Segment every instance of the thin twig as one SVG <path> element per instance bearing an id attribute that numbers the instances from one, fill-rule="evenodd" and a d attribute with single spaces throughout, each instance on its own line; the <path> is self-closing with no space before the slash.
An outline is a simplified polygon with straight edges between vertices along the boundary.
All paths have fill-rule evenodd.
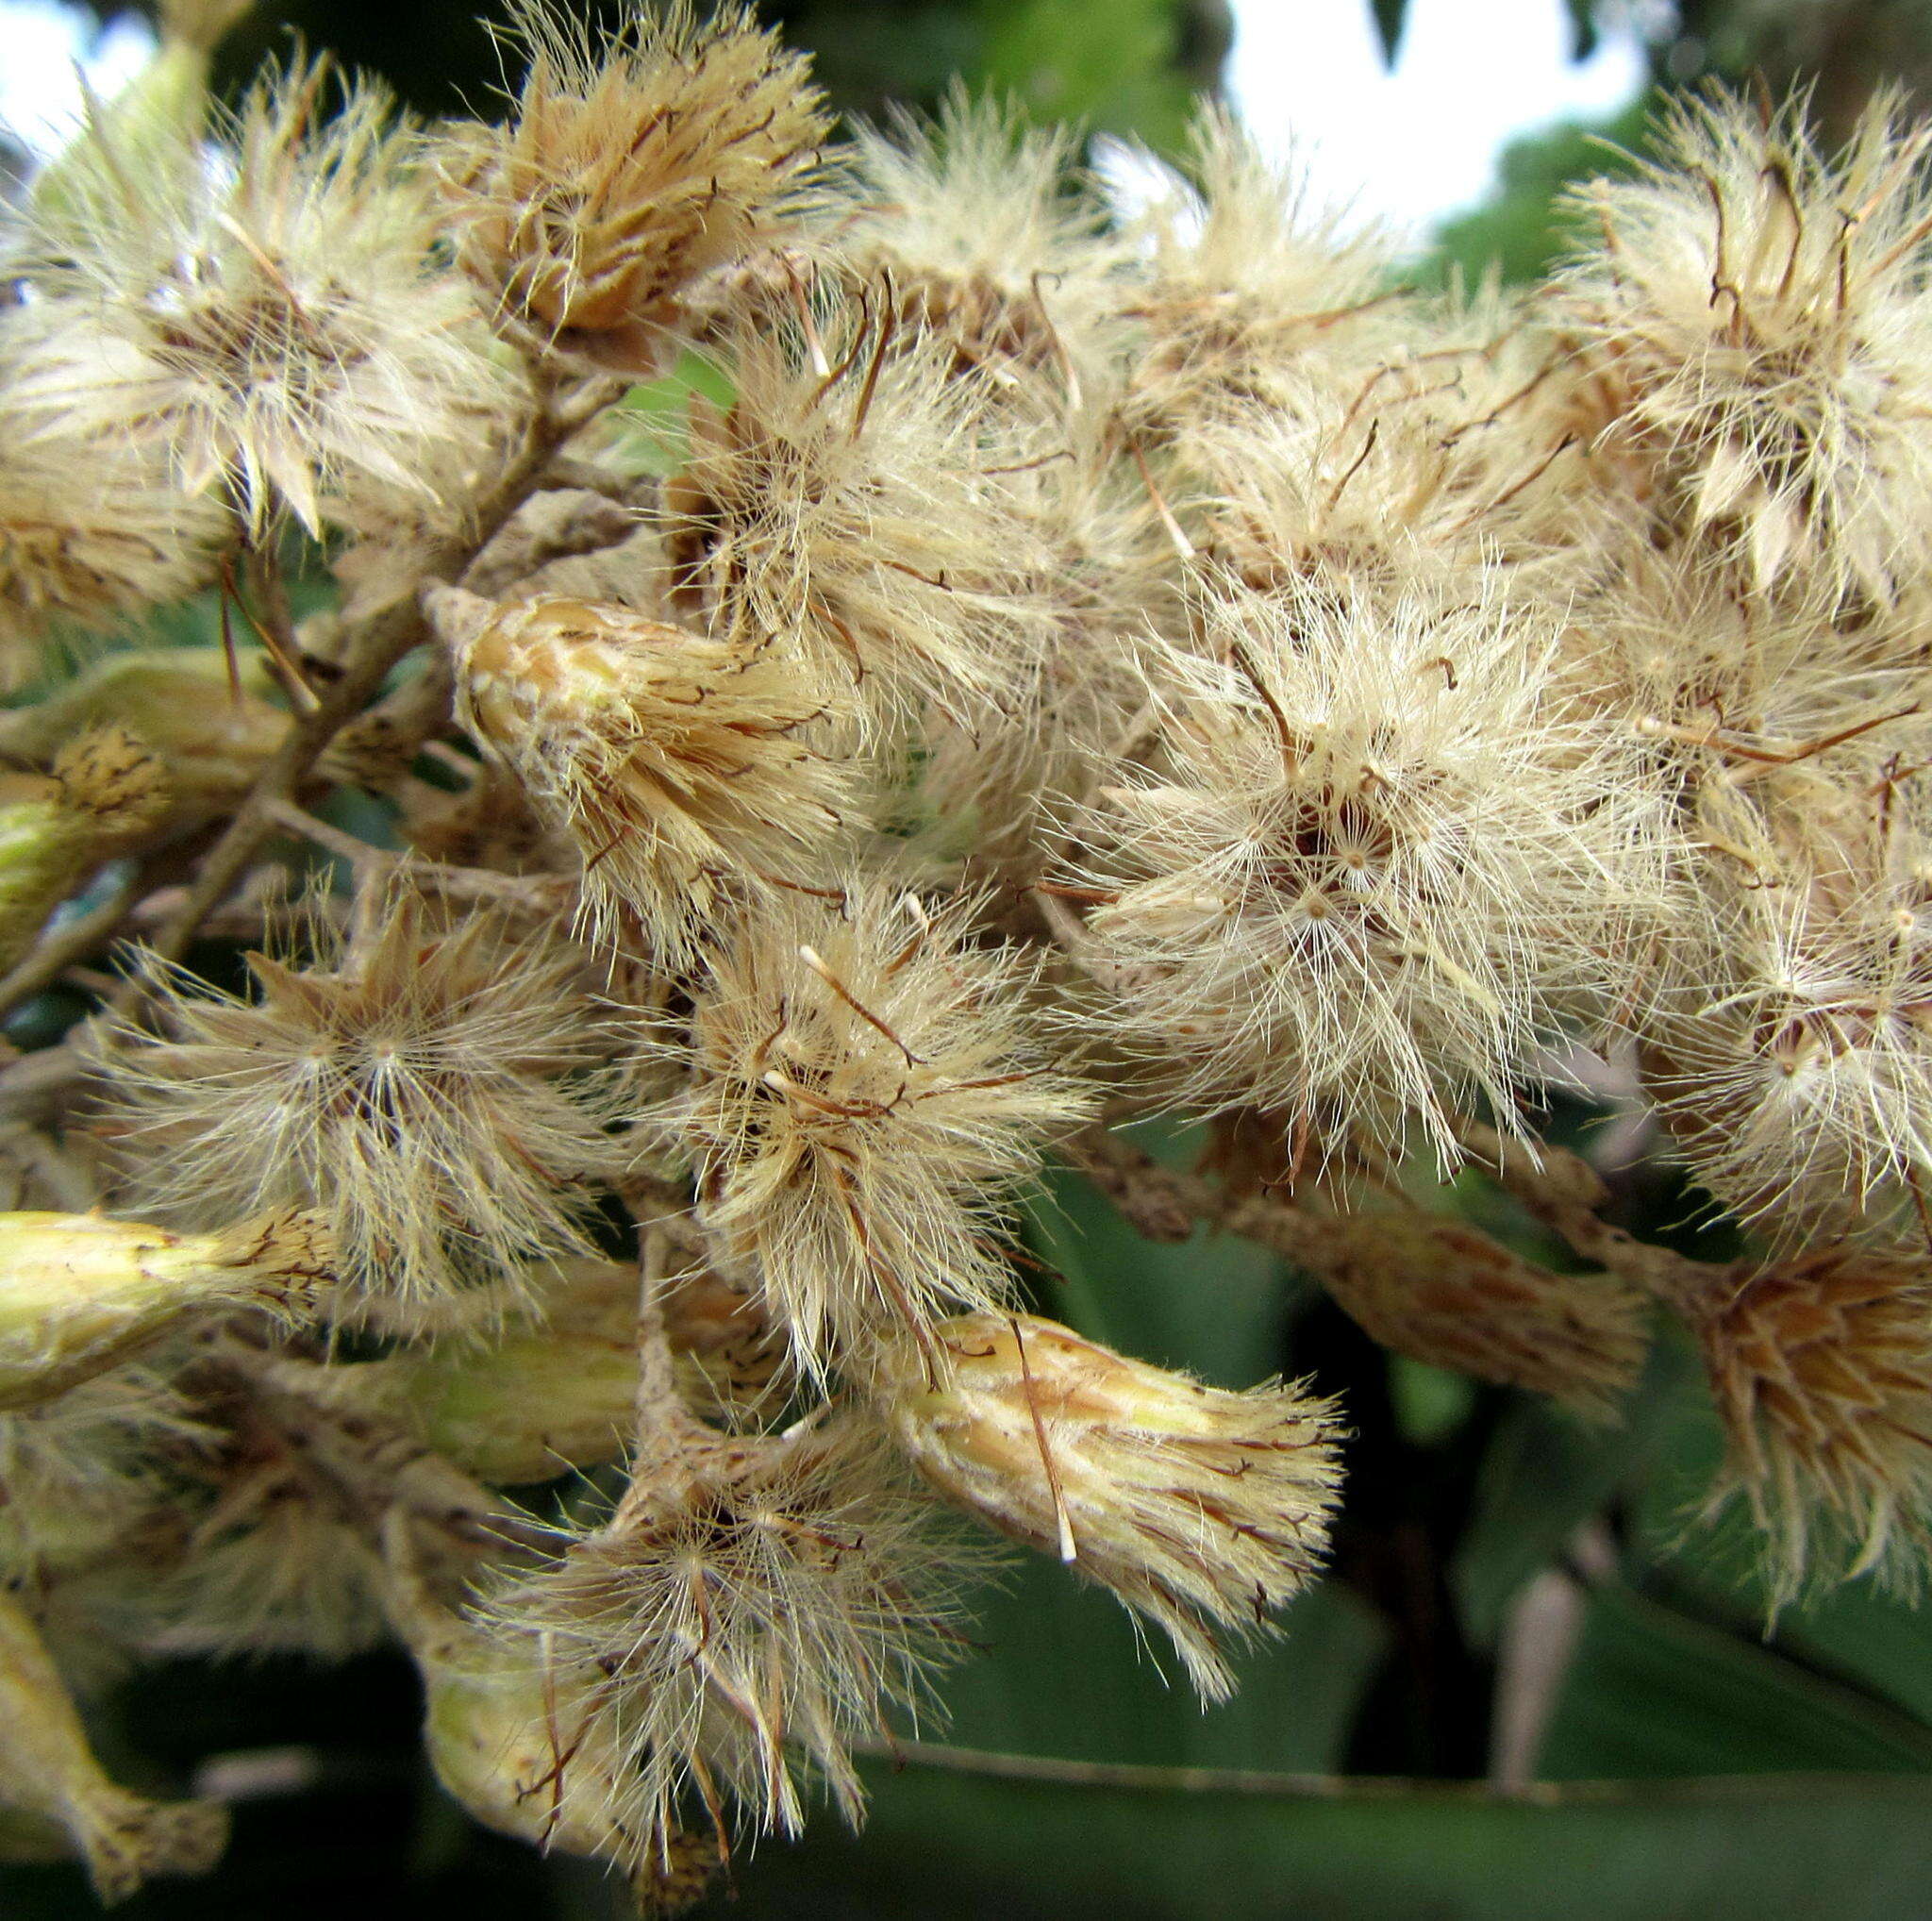
<path id="1" fill-rule="evenodd" d="M 1557 1233 L 1579 1258 L 1609 1271 L 1669 1303 L 1690 1308 L 1730 1285 L 1731 1264 L 1700 1261 L 1636 1237 L 1602 1220 L 1599 1211 L 1609 1201 L 1609 1190 L 1589 1163 L 1568 1150 L 1542 1144 L 1534 1149 L 1480 1122 L 1459 1121 L 1457 1135 L 1474 1159 L 1533 1217 Z"/>
<path id="2" fill-rule="evenodd" d="M 359 873 L 396 873 L 453 898 L 475 900 L 508 900 L 530 907 L 564 907 L 575 883 L 566 877 L 551 875 L 515 876 L 490 870 L 438 862 L 404 850 L 381 849 L 316 817 L 291 800 L 279 799 L 269 804 L 274 823 L 348 862 Z"/>
<path id="3" fill-rule="evenodd" d="M 1824 1773 L 1527 1781 L 1507 1789 L 1482 1779 L 1461 1780 L 1389 1776 L 1347 1776 L 1098 1762 L 977 1749 L 910 1740 L 854 1741 L 855 1753 L 893 1763 L 1053 1786 L 1130 1792 L 1369 1804 L 1511 1805 L 1536 1808 L 1763 1804 L 1768 1796 L 1781 1803 L 1813 1805 L 1821 1796 L 1893 1796 L 1916 1808 L 1932 1803 L 1932 1783 L 1911 1775 Z"/>

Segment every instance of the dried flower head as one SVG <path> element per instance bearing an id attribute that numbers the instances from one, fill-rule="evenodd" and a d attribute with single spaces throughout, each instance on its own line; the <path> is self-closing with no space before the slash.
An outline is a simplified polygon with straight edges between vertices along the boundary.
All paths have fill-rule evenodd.
<path id="1" fill-rule="evenodd" d="M 354 1295 L 408 1318 L 459 1292 L 494 1283 L 491 1304 L 527 1278 L 528 1265 L 591 1252 L 583 1225 L 595 1198 L 584 1182 L 610 1161 L 605 1131 L 615 1094 L 593 1071 L 610 1047 L 583 988 L 584 957 L 567 944 L 482 910 L 451 930 L 422 897 L 398 886 L 369 900 L 369 927 L 353 944 L 314 918 L 309 967 L 252 954 L 253 1000 L 212 991 L 181 970 L 150 967 L 159 1036 L 124 1027 L 108 1050 L 106 1123 L 140 1203 L 175 1221 L 226 1220 L 258 1208 L 290 1204 L 319 1208 L 335 1231 L 343 1285 Z"/>
<path id="2" fill-rule="evenodd" d="M 1036 1055 L 1024 1001 L 1032 970 L 1013 951 L 968 944 L 973 904 L 959 901 L 934 912 L 877 883 L 853 892 L 840 910 L 799 896 L 739 925 L 715 959 L 712 980 L 692 1012 L 693 1080 L 660 1111 L 696 1160 L 699 1218 L 724 1270 L 751 1283 L 767 1316 L 789 1330 L 801 1365 L 817 1376 L 841 1360 L 861 1360 L 883 1332 L 896 1328 L 917 1340 L 933 1318 L 958 1305 L 988 1307 L 1006 1297 L 1010 1280 L 999 1249 L 1001 1203 L 1034 1169 L 1047 1141 L 1084 1111 L 1075 1083 Z"/>
<path id="3" fill-rule="evenodd" d="M 1658 155 L 1626 180 L 1593 182 L 1578 199 L 1602 237 L 1568 269 L 1561 299 L 1576 338 L 1600 357 L 1621 397 L 1616 426 L 1654 452 L 1672 509 L 1691 526 L 1709 526 L 1761 588 L 1801 572 L 1836 594 L 1857 587 L 1882 598 L 1915 554 L 1932 504 L 1932 461 L 1920 423 L 1932 395 L 1932 366 L 1923 324 L 1928 206 L 1923 172 L 1926 134 L 1903 132 L 1897 99 L 1883 95 L 1867 109 L 1840 159 L 1819 151 L 1800 98 L 1772 116 L 1722 95 L 1671 107 L 1657 133 Z"/>
<path id="4" fill-rule="evenodd" d="M 824 711 L 810 677 L 780 643 L 745 635 L 708 636 L 617 608 L 552 598 L 496 606 L 451 588 L 436 594 L 433 609 L 455 648 L 463 717 L 480 743 L 514 773 L 534 804 L 575 843 L 585 860 L 586 911 L 609 934 L 618 909 L 629 909 L 668 964 L 694 963 L 707 932 L 733 899 L 790 887 L 825 885 L 827 851 L 836 846 L 850 801 L 851 772 L 813 744 L 811 725 Z"/>
<path id="5" fill-rule="evenodd" d="M 218 646 L 144 649 L 108 654 L 27 705 L 0 713 L 0 752 L 12 760 L 53 768 L 73 750 L 78 738 L 98 729 L 120 728 L 158 757 L 165 773 L 167 813 L 171 822 L 226 812 L 253 782 L 288 731 L 288 716 L 265 696 L 273 685 L 259 654 L 239 663 Z"/>
<path id="6" fill-rule="evenodd" d="M 18 325 L 0 332 L 0 689 L 11 690 L 44 664 L 50 641 L 110 626 L 194 591 L 211 575 L 224 523 L 218 509 L 169 486 L 166 467 L 117 434 L 81 441 L 38 431 L 43 424 L 19 403 L 18 390 L 34 382 L 33 358 L 14 347 Z"/>
<path id="7" fill-rule="evenodd" d="M 143 1639 L 149 1650 L 162 1655 L 257 1659 L 282 1653 L 338 1662 L 375 1645 L 383 1637 L 379 1563 L 362 1527 L 293 1462 L 265 1444 L 254 1448 L 244 1437 L 225 1464 L 211 1501 L 187 1536 L 185 1550 L 158 1581 L 150 1576 L 142 1597 L 150 1620 Z"/>
<path id="8" fill-rule="evenodd" d="M 1057 373 L 1076 392 L 1103 384 L 1119 341 L 1128 245 L 1079 176 L 1077 138 L 1066 130 L 1029 127 L 1017 108 L 974 98 L 956 88 L 929 125 L 899 110 L 886 130 L 860 126 L 821 244 L 832 260 L 875 286 L 891 285 L 905 319 L 948 344 L 962 368 L 991 364 L 1010 382 L 1026 370 Z"/>
<path id="9" fill-rule="evenodd" d="M 1700 1180 L 1742 1218 L 1764 1218 L 1777 1232 L 1889 1223 L 1911 1202 L 1924 1214 L 1932 1169 L 1932 1057 L 1925 1018 L 1932 1002 L 1932 951 L 1925 927 L 1932 849 L 1923 777 L 1875 733 L 1868 752 L 1848 748 L 1739 781 L 1706 778 L 1699 787 L 1697 832 L 1707 853 L 1697 874 L 1701 906 L 1645 1018 L 1651 1087 Z"/>
<path id="10" fill-rule="evenodd" d="M 1712 1511 L 1741 1495 L 1764 1535 L 1774 1602 L 1794 1600 L 1808 1583 L 1826 1584 L 1874 1571 L 1888 1583 L 1916 1590 L 1932 1526 L 1932 1297 L 1924 1256 L 1828 1246 L 1747 1275 L 1693 1307 L 1692 1316 L 1729 1445 L 1726 1464 L 1710 1504 Z"/>
<path id="11" fill-rule="evenodd" d="M 947 1534 L 875 1430 L 850 1418 L 762 1441 L 730 1441 L 693 1430 L 676 1458 L 639 1466 L 625 1499 L 606 1526 L 573 1542 L 557 1565 L 501 1588 L 489 1606 L 497 1632 L 537 1662 L 580 1712 L 564 1731 L 563 1796 L 569 1796 L 568 1752 L 579 1738 L 622 1752 L 629 1766 L 616 1795 L 601 1773 L 595 1791 L 642 1851 L 633 1867 L 662 1857 L 686 1813 L 702 1815 L 722 1838 L 740 1823 L 758 1832 L 796 1833 L 804 1819 L 803 1775 L 819 1775 L 849 1820 L 858 1819 L 864 1799 L 848 1745 L 876 1735 L 890 1711 L 924 1712 L 933 1677 L 960 1651 L 958 1586 L 985 1559 Z"/>
<path id="12" fill-rule="evenodd" d="M 659 517 L 674 604 L 716 632 L 783 636 L 821 670 L 829 697 L 890 726 L 929 705 L 973 725 L 1024 680 L 1052 637 L 1056 615 L 1049 548 L 1002 481 L 1001 469 L 1035 458 L 1041 449 L 1000 432 L 1001 391 L 986 373 L 959 372 L 942 340 L 901 326 L 888 282 L 871 291 L 738 316 L 714 345 L 734 384 L 729 407 L 692 398 L 689 459 L 666 482 Z"/>
<path id="13" fill-rule="evenodd" d="M 194 1448 L 208 1437 L 184 1396 L 158 1372 L 139 1363 L 115 1368 L 74 1385 L 56 1397 L 0 1416 L 0 1587 L 19 1585 L 43 1591 L 59 1573 L 125 1546 L 162 1499 L 166 1483 L 158 1465 L 164 1456 Z"/>
<path id="14" fill-rule="evenodd" d="M 705 275 L 743 256 L 806 203 L 818 148 L 830 128 L 804 57 L 788 52 L 740 6 L 724 6 L 700 25 L 688 0 L 658 9 L 635 8 L 617 36 L 593 35 L 586 21 L 538 0 L 525 0 L 514 11 L 515 31 L 532 54 L 513 120 L 506 126 L 463 125 L 446 134 L 439 159 L 464 260 L 508 314 L 549 342 L 626 368 L 649 369 L 682 293 Z"/>
<path id="15" fill-rule="evenodd" d="M 1087 926 L 1108 985 L 1092 1025 L 1145 1051 L 1181 1100 L 1216 1106 L 1256 1101 L 1307 1128 L 1334 1110 L 1390 1142 L 1417 1119 L 1443 1154 L 1454 1154 L 1445 1102 L 1477 1095 L 1511 1112 L 1510 1090 L 1579 988 L 1616 979 L 1626 917 L 1662 885 L 1645 852 L 1650 818 L 1619 733 L 1555 696 L 1547 674 L 1550 643 L 1530 610 L 1300 588 L 1267 596 L 1229 587 L 1204 607 L 1212 661 L 1170 652 L 1157 660 L 1160 757 L 1100 794 L 1083 827 L 1098 904 Z"/>
<path id="16" fill-rule="evenodd" d="M 1641 1371 L 1648 1349 L 1649 1300 L 1607 1274 L 1561 1274 L 1539 1265 L 1460 1220 L 1407 1207 L 1375 1207 L 1323 1219 L 1308 1236 L 1314 1252 L 1307 1261 L 1341 1307 L 1374 1340 L 1391 1350 L 1472 1378 L 1548 1395 L 1590 1420 L 1613 1421 Z"/>
<path id="17" fill-rule="evenodd" d="M 1311 207 L 1304 180 L 1266 157 L 1229 113 L 1207 109 L 1192 129 L 1190 177 L 1169 174 L 1170 189 L 1129 230 L 1148 259 L 1130 313 L 1145 326 L 1145 342 L 1129 378 L 1128 419 L 1159 436 L 1176 435 L 1227 409 L 1274 404 L 1278 376 L 1305 368 L 1311 359 L 1343 358 L 1379 331 L 1392 256 L 1387 239 L 1372 230 L 1344 238 L 1335 213 Z"/>
<path id="18" fill-rule="evenodd" d="M 1336 1407 L 1277 1383 L 1232 1393 L 1121 1356 L 1054 1323 L 1020 1314 L 971 1313 L 941 1325 L 933 1355 L 901 1345 L 881 1361 L 882 1413 L 916 1465 L 941 1492 L 993 1527 L 1077 1568 L 1168 1633 L 1204 1699 L 1226 1699 L 1235 1682 L 1215 1626 L 1242 1641 L 1276 1631 L 1268 1617 L 1309 1582 L 1325 1549 L 1338 1482 Z"/>
<path id="19" fill-rule="evenodd" d="M 348 87 L 334 115 L 324 120 L 325 67 L 317 63 L 258 83 L 227 130 L 233 150 L 211 156 L 187 132 L 153 163 L 131 170 L 104 120 L 82 135 L 91 147 L 65 210 L 44 217 L 33 238 L 35 285 L 46 296 L 22 311 L 28 341 L 14 397 L 59 444 L 132 442 L 167 458 L 179 489 L 195 495 L 220 487 L 255 536 L 285 507 L 313 534 L 344 499 L 423 497 L 475 436 L 479 403 L 513 408 L 518 389 L 491 355 L 465 280 L 434 260 L 435 231 L 427 185 L 408 175 L 383 98 L 362 86 Z"/>

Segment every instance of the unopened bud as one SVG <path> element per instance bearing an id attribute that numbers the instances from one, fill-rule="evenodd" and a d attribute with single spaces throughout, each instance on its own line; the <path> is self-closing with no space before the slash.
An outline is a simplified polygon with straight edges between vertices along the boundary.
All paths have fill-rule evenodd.
<path id="1" fill-rule="evenodd" d="M 309 1316 L 330 1277 L 331 1246 L 319 1218 L 312 1214 L 282 1211 L 214 1234 L 175 1234 L 153 1226 L 87 1215 L 31 1212 L 0 1213 L 0 1411 L 13 1411 L 47 1401 L 141 1350 L 190 1317 L 253 1307 L 291 1323 Z"/>
<path id="2" fill-rule="evenodd" d="M 508 1648 L 444 1605 L 427 1580 L 403 1516 L 392 1512 L 384 1529 L 387 1612 L 418 1668 L 425 1695 L 425 1750 L 440 1783 L 475 1819 L 493 1830 L 538 1846 L 620 1863 L 634 1863 L 642 1850 L 617 1811 L 626 1774 L 622 1755 L 606 1751 L 607 1723 L 525 1649 Z"/>
<path id="3" fill-rule="evenodd" d="M 107 656 L 46 696 L 0 715 L 0 753 L 43 768 L 55 760 L 67 743 L 89 729 L 115 727 L 127 730 L 162 760 L 167 772 L 170 821 L 231 809 L 287 734 L 288 715 L 264 696 L 272 685 L 258 654 L 236 661 L 221 647 L 142 650 Z"/>
<path id="4" fill-rule="evenodd" d="M 589 1469 L 619 1459 L 631 1428 L 638 1368 L 634 1337 L 627 1326 L 622 1339 L 577 1329 L 537 1329 L 508 1334 L 486 1350 L 456 1343 L 415 1352 L 376 1367 L 394 1368 L 413 1422 L 435 1451 L 483 1481 L 510 1485 L 550 1479 L 574 1468 Z"/>
<path id="5" fill-rule="evenodd" d="M 159 820 L 166 808 L 167 775 L 158 758 L 125 729 L 111 726 L 88 732 L 58 756 L 47 780 L 34 782 L 34 792 L 0 808 L 0 966 L 10 965 L 27 948 L 55 908 L 75 892 L 96 867 L 140 839 Z"/>
<path id="6" fill-rule="evenodd" d="M 0 1790 L 9 1803 L 57 1823 L 85 1861 L 96 1890 L 105 1902 L 126 1897 L 153 1875 L 203 1875 L 214 1865 L 227 1842 L 226 1810 L 210 1802 L 158 1803 L 123 1789 L 106 1775 L 89 1745 L 78 1713 L 30 1616 L 6 1590 L 0 1588 Z"/>
<path id="7" fill-rule="evenodd" d="M 1232 1677 L 1210 1623 L 1246 1636 L 1272 1631 L 1267 1616 L 1307 1584 L 1324 1551 L 1339 1479 L 1334 1406 L 1277 1383 L 1232 1393 L 1121 1356 L 1047 1320 L 982 1311 L 941 1324 L 929 1352 L 908 1343 L 882 1361 L 879 1381 L 889 1418 L 912 1461 L 941 1492 L 1000 1530 L 1074 1565 L 1168 1632 L 1202 1695 L 1218 1700 L 1231 1693 Z"/>

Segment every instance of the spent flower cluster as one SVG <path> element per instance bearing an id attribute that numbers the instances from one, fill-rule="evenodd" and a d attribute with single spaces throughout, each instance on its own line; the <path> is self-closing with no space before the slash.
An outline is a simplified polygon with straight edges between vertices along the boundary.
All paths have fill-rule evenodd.
<path id="1" fill-rule="evenodd" d="M 1804 119 L 1713 96 L 1672 110 L 1642 170 L 1585 190 L 1573 259 L 1538 291 L 1400 292 L 1383 242 L 1341 233 L 1216 113 L 1146 209 L 1116 207 L 1064 137 L 969 101 L 837 144 L 805 64 L 741 10 L 639 12 L 600 41 L 529 4 L 526 76 L 502 122 L 410 125 L 368 84 L 299 61 L 218 110 L 204 75 L 231 8 L 174 7 L 157 76 L 104 106 L 24 195 L 0 313 L 0 676 L 39 694 L 0 721 L 0 1010 L 72 989 L 92 1010 L 0 1080 L 0 1797 L 67 1840 L 108 1897 L 219 1852 L 220 1810 L 144 1801 L 102 1772 L 75 1703 L 115 1662 L 399 1642 L 423 1671 L 430 1760 L 479 1821 L 611 1863 L 660 1908 L 689 1897 L 738 1837 L 798 1830 L 816 1785 L 857 1820 L 862 1747 L 936 1714 L 997 1534 L 1112 1591 L 1213 1701 L 1321 1567 L 1341 1493 L 1344 1411 L 1305 1383 L 1211 1384 L 1119 1354 L 1035 1312 L 1017 1221 L 1050 1156 L 1077 1165 L 1152 1239 L 1213 1226 L 1274 1249 L 1389 1347 L 1614 1421 L 1663 1313 L 1689 1325 L 1732 1446 L 1718 1488 L 1757 1522 L 1775 1595 L 1872 1570 L 1909 1584 L 1932 1548 L 1932 666 L 1922 641 L 1932 602 L 1932 214 L 1921 133 L 1882 101 L 1834 158 Z M 1743 1236 L 1738 1261 L 1702 1264 L 1607 1225 L 1604 1184 L 1535 1120 L 1585 1061 Z M 1579 1258 L 1551 1266 L 1423 1195 L 1473 1162 Z M 1124 1128 L 1177 1112 L 1208 1126 L 1198 1166 L 1156 1162 Z M 214 610 L 205 646 L 160 646 L 143 620 L 193 594 Z"/>

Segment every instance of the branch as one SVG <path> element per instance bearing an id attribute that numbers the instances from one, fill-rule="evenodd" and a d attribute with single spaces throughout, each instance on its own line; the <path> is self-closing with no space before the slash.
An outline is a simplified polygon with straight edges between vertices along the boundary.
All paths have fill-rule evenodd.
<path id="1" fill-rule="evenodd" d="M 1462 1120 L 1457 1127 L 1458 1137 L 1483 1169 L 1533 1217 L 1557 1233 L 1579 1258 L 1617 1275 L 1668 1303 L 1685 1309 L 1708 1300 L 1713 1290 L 1728 1286 L 1731 1265 L 1700 1261 L 1636 1237 L 1602 1220 L 1599 1211 L 1611 1199 L 1608 1188 L 1587 1161 L 1566 1149 L 1513 1140 L 1482 1123 Z"/>

